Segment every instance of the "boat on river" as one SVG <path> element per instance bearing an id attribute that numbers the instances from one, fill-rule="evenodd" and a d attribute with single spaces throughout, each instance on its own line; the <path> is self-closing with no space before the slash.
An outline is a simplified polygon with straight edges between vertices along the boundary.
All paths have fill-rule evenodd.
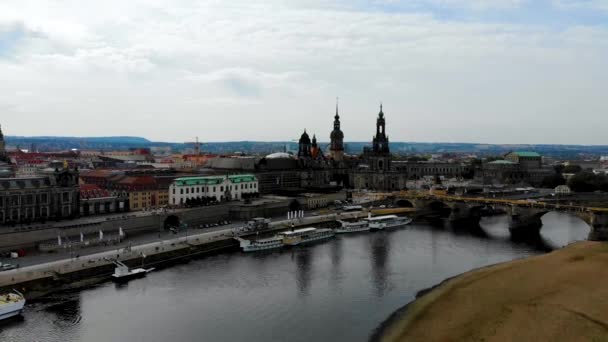
<path id="1" fill-rule="evenodd" d="M 112 280 L 116 282 L 126 282 L 132 279 L 144 277 L 148 273 L 154 270 L 154 268 L 150 268 L 146 269 L 142 268 L 137 268 L 131 269 L 123 263 L 118 260 L 111 260 L 116 266 L 113 274 L 112 275 Z"/>
<path id="2" fill-rule="evenodd" d="M 404 227 L 412 222 L 412 219 L 408 217 L 402 217 L 394 215 L 388 215 L 384 216 L 380 216 L 366 219 L 369 223 L 369 231 L 376 231 L 388 229 Z"/>
<path id="3" fill-rule="evenodd" d="M 250 252 L 266 250 L 282 248 L 284 246 L 283 241 L 283 237 L 276 235 L 273 237 L 255 240 L 248 240 L 240 238 L 236 238 L 239 242 L 240 248 L 245 252 Z"/>
<path id="4" fill-rule="evenodd" d="M 361 220 L 352 222 L 339 220 L 340 227 L 334 229 L 335 233 L 338 234 L 352 233 L 356 232 L 369 231 L 369 222 L 366 220 Z"/>
<path id="5" fill-rule="evenodd" d="M 18 291 L 14 290 L 12 292 L 0 294 L 0 321 L 14 316 L 20 315 L 22 312 L 26 301 L 24 295 Z"/>
<path id="6" fill-rule="evenodd" d="M 334 237 L 336 235 L 332 229 L 319 229 L 311 227 L 312 228 L 306 228 L 283 232 L 279 233 L 278 236 L 282 237 L 283 243 L 286 246 L 295 246 L 312 242 L 326 239 Z"/>

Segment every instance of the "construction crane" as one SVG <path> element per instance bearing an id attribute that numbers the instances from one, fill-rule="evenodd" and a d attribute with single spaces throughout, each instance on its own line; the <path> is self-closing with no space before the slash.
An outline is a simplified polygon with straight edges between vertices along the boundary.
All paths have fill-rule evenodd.
<path id="1" fill-rule="evenodd" d="M 198 136 L 196 137 L 195 138 L 195 142 L 186 142 L 183 144 L 190 145 L 194 145 L 194 146 L 195 154 L 194 152 L 195 158 L 195 165 L 198 167 L 200 163 L 201 155 L 201 149 L 199 140 Z"/>

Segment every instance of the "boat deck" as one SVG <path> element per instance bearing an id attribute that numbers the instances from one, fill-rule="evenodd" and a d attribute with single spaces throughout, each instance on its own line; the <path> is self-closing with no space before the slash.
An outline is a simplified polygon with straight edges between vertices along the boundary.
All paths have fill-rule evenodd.
<path id="1" fill-rule="evenodd" d="M 0 295 L 0 305 L 7 304 L 15 303 L 19 302 L 24 299 L 20 296 L 10 293 L 12 294 L 8 294 Z"/>

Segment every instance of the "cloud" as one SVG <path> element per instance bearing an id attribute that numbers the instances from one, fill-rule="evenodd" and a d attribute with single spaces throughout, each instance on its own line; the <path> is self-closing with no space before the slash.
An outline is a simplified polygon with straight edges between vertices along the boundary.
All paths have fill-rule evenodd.
<path id="1" fill-rule="evenodd" d="M 370 140 L 379 101 L 383 101 L 392 140 L 510 142 L 602 142 L 608 108 L 601 90 L 607 85 L 608 28 L 580 21 L 558 29 L 542 23 L 492 21 L 492 14 L 523 10 L 530 3 L 522 1 L 419 0 L 417 6 L 400 6 L 399 2 L 328 1 L 230 1 L 109 1 L 82 6 L 79 1 L 9 1 L 0 3 L 0 36 L 6 47 L 4 58 L 0 58 L 0 103 L 8 110 L 2 118 L 5 131 L 17 134 L 140 135 L 156 140 L 177 140 L 198 135 L 207 140 L 250 139 L 270 140 L 291 139 L 305 126 L 323 138 L 331 129 L 333 101 L 340 95 L 347 140 Z M 474 12 L 467 20 L 445 19 L 436 8 L 460 8 Z M 571 125 L 572 115 L 589 123 L 589 129 L 579 131 Z M 60 125 L 31 124 L 48 120 Z"/>
<path id="2" fill-rule="evenodd" d="M 608 0 L 553 0 L 553 5 L 562 10 L 583 9 L 596 10 L 600 10 L 604 11 L 608 10 Z"/>

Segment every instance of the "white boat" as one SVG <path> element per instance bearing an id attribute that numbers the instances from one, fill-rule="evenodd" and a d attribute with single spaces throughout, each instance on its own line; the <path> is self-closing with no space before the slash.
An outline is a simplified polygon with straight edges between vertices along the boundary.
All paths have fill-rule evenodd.
<path id="1" fill-rule="evenodd" d="M 403 227 L 407 225 L 412 222 L 412 219 L 408 217 L 401 217 L 394 215 L 388 215 L 384 216 L 380 216 L 371 218 L 366 218 L 369 223 L 369 231 L 375 231 L 394 228 Z"/>
<path id="2" fill-rule="evenodd" d="M 334 230 L 336 234 L 352 233 L 355 232 L 368 231 L 369 229 L 369 222 L 366 220 L 362 220 L 354 222 L 350 222 L 339 220 L 340 225 L 342 225 Z"/>
<path id="3" fill-rule="evenodd" d="M 240 238 L 236 238 L 240 244 L 240 248 L 245 252 L 249 252 L 265 250 L 274 249 L 283 247 L 283 238 L 280 236 L 273 236 L 273 237 L 255 240 L 248 240 Z"/>
<path id="4" fill-rule="evenodd" d="M 2 320 L 21 314 L 23 310 L 26 301 L 23 294 L 15 290 L 11 292 L 0 295 L 0 320 Z"/>
<path id="5" fill-rule="evenodd" d="M 304 228 L 302 229 L 278 233 L 280 234 L 277 235 L 282 237 L 283 243 L 286 246 L 294 246 L 311 242 L 325 239 L 330 238 L 335 236 L 334 230 L 330 229 Z"/>
<path id="6" fill-rule="evenodd" d="M 131 269 L 123 263 L 117 260 L 112 260 L 116 267 L 112 275 L 112 279 L 117 282 L 124 282 L 133 279 L 143 277 L 148 273 L 154 270 L 154 268 L 145 269 L 143 268 L 139 268 Z"/>

